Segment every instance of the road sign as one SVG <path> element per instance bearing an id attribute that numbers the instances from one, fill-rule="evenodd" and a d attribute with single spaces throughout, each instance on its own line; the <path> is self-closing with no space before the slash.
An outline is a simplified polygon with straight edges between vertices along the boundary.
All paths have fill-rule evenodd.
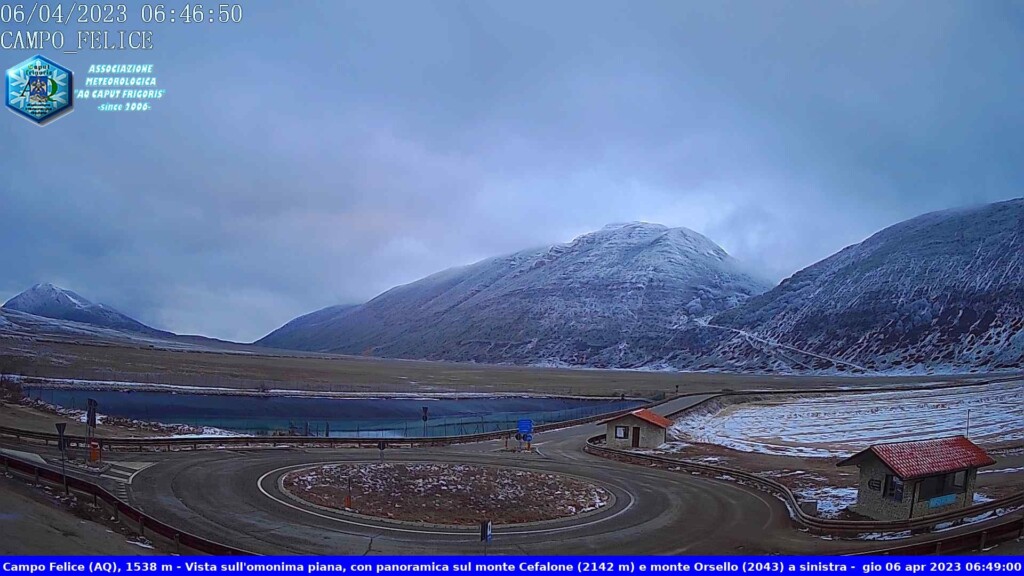
<path id="1" fill-rule="evenodd" d="M 515 434 L 515 438 L 517 441 L 521 441 L 523 437 L 523 434 L 518 432 Z"/>
<path id="2" fill-rule="evenodd" d="M 492 522 L 489 520 L 480 522 L 480 540 L 485 543 L 491 541 L 493 536 L 492 529 Z"/>
<path id="3" fill-rule="evenodd" d="M 96 414 L 98 403 L 96 400 L 90 398 L 87 401 L 87 426 L 91 428 L 96 428 Z"/>
<path id="4" fill-rule="evenodd" d="M 517 429 L 519 433 L 523 434 L 527 434 L 532 433 L 533 429 L 533 421 L 530 419 L 520 419 L 517 423 Z"/>
<path id="5" fill-rule="evenodd" d="M 532 442 L 533 438 L 532 432 L 527 434 L 523 435 L 523 440 L 528 443 Z"/>
<path id="6" fill-rule="evenodd" d="M 422 410 L 422 421 L 425 422 L 428 420 L 428 407 L 423 405 Z"/>
<path id="7" fill-rule="evenodd" d="M 378 449 L 382 451 L 386 449 L 387 445 L 385 441 L 379 441 L 377 445 Z"/>

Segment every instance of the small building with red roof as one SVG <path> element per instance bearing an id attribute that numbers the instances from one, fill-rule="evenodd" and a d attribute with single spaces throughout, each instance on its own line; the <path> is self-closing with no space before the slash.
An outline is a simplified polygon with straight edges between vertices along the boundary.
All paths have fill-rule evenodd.
<path id="1" fill-rule="evenodd" d="M 860 514 L 878 520 L 903 520 L 972 506 L 978 469 L 996 463 L 984 450 L 962 435 L 928 440 L 880 444 L 874 445 L 837 463 L 839 467 L 856 465 L 860 472 L 857 504 L 851 509 Z"/>
<path id="2" fill-rule="evenodd" d="M 665 443 L 667 438 L 667 430 L 674 422 L 647 409 L 638 409 L 623 415 L 608 419 L 597 423 L 606 426 L 606 445 L 612 448 L 625 449 L 634 448 L 653 449 Z"/>

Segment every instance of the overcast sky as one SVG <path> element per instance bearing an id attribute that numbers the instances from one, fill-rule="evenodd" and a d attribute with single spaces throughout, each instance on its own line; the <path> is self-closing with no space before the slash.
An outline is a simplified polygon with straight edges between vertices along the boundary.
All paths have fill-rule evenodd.
<path id="1" fill-rule="evenodd" d="M 162 329 L 249 341 L 296 316 L 331 304 L 363 301 L 394 285 L 486 257 L 570 239 L 614 221 L 645 220 L 697 230 L 776 281 L 886 226 L 927 211 L 1021 196 L 1024 179 L 1024 4 L 1017 2 L 652 1 L 278 2 L 249 0 L 243 25 L 165 25 L 156 28 L 153 53 L 43 53 L 84 75 L 92 63 L 153 63 L 168 96 L 147 114 L 105 114 L 80 101 L 72 114 L 42 129 L 6 111 L 0 116 L 0 299 L 38 282 L 55 282 Z M 33 54 L 2 52 L 7 67 Z"/>

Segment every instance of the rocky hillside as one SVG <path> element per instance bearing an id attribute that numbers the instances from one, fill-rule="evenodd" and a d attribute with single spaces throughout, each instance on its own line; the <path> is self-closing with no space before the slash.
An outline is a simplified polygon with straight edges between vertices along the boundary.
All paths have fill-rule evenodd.
<path id="1" fill-rule="evenodd" d="M 884 229 L 873 236 L 799 272 L 770 291 L 717 315 L 708 323 L 728 340 L 699 364 L 701 368 L 799 371 L 809 369 L 836 369 L 840 371 L 945 372 L 1017 368 L 1024 366 L 1024 200 L 1019 199 L 977 207 L 930 213 Z"/>

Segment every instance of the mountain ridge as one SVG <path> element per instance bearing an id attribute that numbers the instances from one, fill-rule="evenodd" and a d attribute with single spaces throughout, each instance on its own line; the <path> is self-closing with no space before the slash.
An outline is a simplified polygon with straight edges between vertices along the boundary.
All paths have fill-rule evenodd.
<path id="1" fill-rule="evenodd" d="M 280 329 L 257 341 L 256 345 L 287 348 L 300 344 L 302 350 L 402 358 L 435 359 L 496 363 L 557 364 L 600 367 L 631 367 L 648 365 L 680 351 L 663 347 L 675 338 L 673 326 L 697 315 L 706 315 L 731 306 L 769 287 L 707 238 L 691 230 L 641 222 L 613 224 L 561 244 L 521 251 L 442 271 L 389 290 L 366 303 L 332 318 L 318 317 L 318 339 L 296 339 L 293 323 L 286 335 Z"/>
<path id="2" fill-rule="evenodd" d="M 58 287 L 51 283 L 39 283 L 13 297 L 3 304 L 2 308 L 57 320 L 63 320 L 118 330 L 155 336 L 175 336 L 172 333 L 150 327 L 104 304 L 93 303 L 76 292 Z"/>

